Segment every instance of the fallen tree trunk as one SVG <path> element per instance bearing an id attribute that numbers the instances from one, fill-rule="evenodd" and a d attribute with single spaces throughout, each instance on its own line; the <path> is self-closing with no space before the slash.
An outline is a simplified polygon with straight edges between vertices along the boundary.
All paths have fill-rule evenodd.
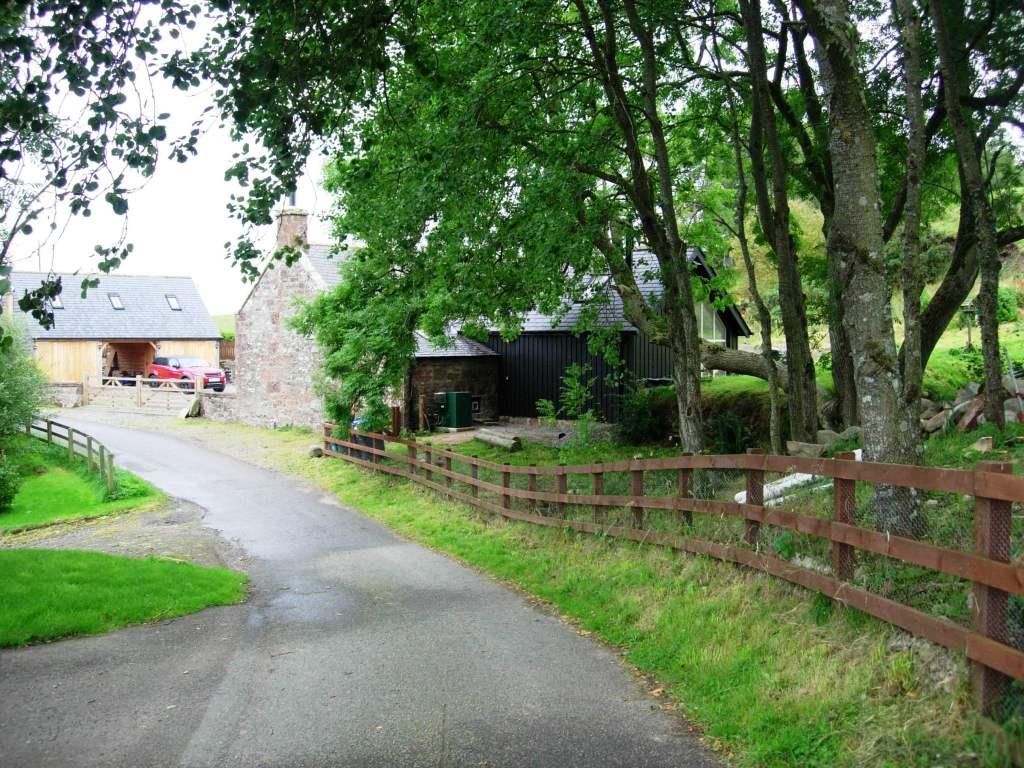
<path id="1" fill-rule="evenodd" d="M 519 436 L 503 434 L 484 429 L 480 431 L 476 434 L 476 439 L 489 445 L 502 448 L 512 452 L 521 451 L 522 445 Z"/>

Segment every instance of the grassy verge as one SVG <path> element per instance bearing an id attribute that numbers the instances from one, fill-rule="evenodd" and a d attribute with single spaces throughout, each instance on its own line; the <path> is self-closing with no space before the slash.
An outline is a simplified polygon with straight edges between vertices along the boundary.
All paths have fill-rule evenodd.
<path id="1" fill-rule="evenodd" d="M 218 568 L 203 568 L 180 562 L 153 558 L 135 559 L 92 552 L 12 549 L 0 551 L 0 647 L 16 646 L 71 636 L 103 633 L 124 626 L 189 614 L 208 606 L 240 602 L 245 596 L 246 576 L 232 571 Z"/>
<path id="2" fill-rule="evenodd" d="M 69 458 L 65 451 L 26 437 L 16 441 L 14 455 L 19 471 L 25 478 L 9 510 L 0 515 L 0 532 L 24 530 L 67 521 L 97 517 L 135 509 L 150 507 L 163 500 L 164 496 L 153 486 L 129 472 L 117 470 L 118 487 L 112 492 L 108 492 L 102 480 L 89 470 L 82 460 Z"/>
<path id="3" fill-rule="evenodd" d="M 627 661 L 657 678 L 675 705 L 704 728 L 708 740 L 742 766 L 1007 766 L 1006 737 L 981 730 L 967 703 L 962 661 L 941 657 L 960 671 L 939 683 L 932 663 L 936 649 L 856 612 L 842 609 L 782 582 L 709 559 L 490 518 L 399 481 L 391 481 L 331 459 L 306 459 L 311 433 L 192 423 L 181 427 L 195 439 L 226 449 L 244 443 L 250 460 L 307 477 L 349 504 L 410 538 L 454 556 L 546 600 L 585 630 L 622 649 Z"/>

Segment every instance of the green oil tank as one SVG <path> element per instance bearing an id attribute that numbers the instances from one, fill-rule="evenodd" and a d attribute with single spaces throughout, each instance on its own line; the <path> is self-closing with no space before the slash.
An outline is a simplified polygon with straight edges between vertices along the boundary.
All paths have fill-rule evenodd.
<path id="1" fill-rule="evenodd" d="M 472 427 L 472 397 L 470 392 L 447 391 L 446 418 L 447 426 L 451 428 Z"/>

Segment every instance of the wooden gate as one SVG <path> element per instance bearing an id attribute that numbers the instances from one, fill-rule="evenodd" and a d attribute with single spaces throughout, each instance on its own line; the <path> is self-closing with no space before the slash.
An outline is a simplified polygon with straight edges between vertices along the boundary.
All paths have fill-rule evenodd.
<path id="1" fill-rule="evenodd" d="M 85 400 L 87 404 L 108 407 L 112 409 L 161 414 L 170 414 L 177 413 L 190 405 L 196 393 L 195 383 L 190 380 L 169 380 L 147 379 L 138 376 L 133 378 L 123 377 L 89 377 L 84 388 Z"/>

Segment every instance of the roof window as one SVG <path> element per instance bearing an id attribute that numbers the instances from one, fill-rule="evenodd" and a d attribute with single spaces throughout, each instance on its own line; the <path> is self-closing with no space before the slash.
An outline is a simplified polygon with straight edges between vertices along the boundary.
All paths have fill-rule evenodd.
<path id="1" fill-rule="evenodd" d="M 166 294 L 165 297 L 168 305 L 172 311 L 181 311 L 182 308 L 178 299 L 175 295 L 170 294 Z"/>
<path id="2" fill-rule="evenodd" d="M 118 310 L 124 310 L 125 308 L 120 296 L 118 293 L 108 293 L 108 298 L 113 309 Z"/>

